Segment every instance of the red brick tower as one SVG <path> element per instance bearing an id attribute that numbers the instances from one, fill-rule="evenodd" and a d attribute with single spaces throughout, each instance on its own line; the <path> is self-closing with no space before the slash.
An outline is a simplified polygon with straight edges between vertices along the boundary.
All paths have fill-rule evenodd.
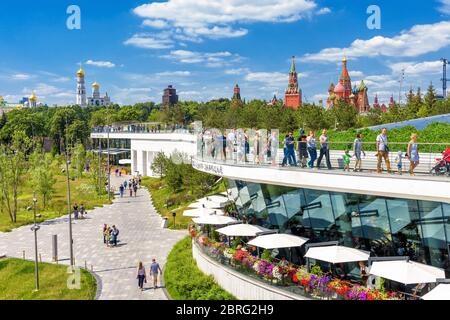
<path id="1" fill-rule="evenodd" d="M 295 58 L 293 55 L 292 60 L 291 68 L 289 74 L 289 80 L 288 87 L 285 92 L 284 106 L 287 107 L 297 110 L 302 104 L 301 93 L 302 93 L 300 88 L 299 90 L 297 74 L 295 67 Z"/>

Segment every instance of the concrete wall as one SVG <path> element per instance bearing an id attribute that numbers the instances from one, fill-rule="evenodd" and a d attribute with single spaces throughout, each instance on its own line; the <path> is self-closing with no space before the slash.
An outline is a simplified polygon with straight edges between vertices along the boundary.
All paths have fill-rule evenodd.
<path id="1" fill-rule="evenodd" d="M 151 167 L 153 160 L 159 152 L 163 152 L 167 156 L 169 156 L 176 151 L 184 153 L 189 157 L 195 155 L 196 151 L 196 144 L 195 136 L 188 134 L 166 133 L 162 133 L 160 134 L 127 134 L 126 137 L 131 139 L 132 171 L 135 174 L 137 170 L 142 176 L 152 176 L 153 174 Z"/>
<path id="2" fill-rule="evenodd" d="M 289 293 L 259 282 L 245 276 L 231 269 L 225 267 L 219 263 L 213 260 L 201 252 L 197 247 L 195 243 L 193 243 L 192 250 L 193 258 L 196 260 L 198 268 L 204 273 L 208 275 L 212 275 L 218 284 L 225 290 L 240 300 L 307 300 L 307 298 L 295 295 Z"/>

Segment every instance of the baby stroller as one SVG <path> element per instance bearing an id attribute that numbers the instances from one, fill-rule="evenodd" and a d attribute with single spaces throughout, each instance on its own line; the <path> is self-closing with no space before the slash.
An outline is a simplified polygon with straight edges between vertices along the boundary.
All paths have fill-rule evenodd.
<path id="1" fill-rule="evenodd" d="M 434 175 L 445 175 L 450 176 L 450 148 L 447 148 L 443 153 L 443 154 L 442 158 L 438 158 L 437 157 L 435 166 L 430 170 L 430 173 Z"/>

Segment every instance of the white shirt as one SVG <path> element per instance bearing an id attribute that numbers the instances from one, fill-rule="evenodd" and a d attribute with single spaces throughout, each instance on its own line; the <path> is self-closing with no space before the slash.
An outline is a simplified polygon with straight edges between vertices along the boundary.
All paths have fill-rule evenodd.
<path id="1" fill-rule="evenodd" d="M 377 137 L 376 141 L 378 142 L 378 151 L 386 151 L 386 146 L 388 146 L 388 140 L 387 135 L 379 134 Z"/>

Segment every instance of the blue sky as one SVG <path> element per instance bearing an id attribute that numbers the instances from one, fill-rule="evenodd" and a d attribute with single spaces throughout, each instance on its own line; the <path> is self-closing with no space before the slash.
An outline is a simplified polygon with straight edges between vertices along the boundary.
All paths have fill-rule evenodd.
<path id="1" fill-rule="evenodd" d="M 79 63 L 83 62 L 89 94 L 91 82 L 100 82 L 102 94 L 107 91 L 113 101 L 123 104 L 152 100 L 160 103 L 161 90 L 170 83 L 178 89 L 181 99 L 203 101 L 221 97 L 231 97 L 234 84 L 239 83 L 243 97 L 247 99 L 260 98 L 269 100 L 275 94 L 281 98 L 286 87 L 291 55 L 297 56 L 297 71 L 301 73 L 299 80 L 305 101 L 313 102 L 325 97 L 331 80 L 336 83 L 340 74 L 342 55 L 348 55 L 352 80 L 356 83 L 364 79 L 368 86 L 370 100 L 377 92 L 382 102 L 387 102 L 391 94 L 398 100 L 400 71 L 405 70 L 404 88 L 421 86 L 424 90 L 431 80 L 440 89 L 441 67 L 439 57 L 450 57 L 450 0 L 405 1 L 285 0 L 168 0 L 156 1 L 56 0 L 22 1 L 2 1 L 0 13 L 0 94 L 9 102 L 15 102 L 35 90 L 39 100 L 50 105 L 75 103 L 75 74 Z M 81 10 L 81 30 L 70 30 L 66 28 L 67 6 L 77 4 Z M 367 6 L 377 4 L 381 10 L 381 30 L 367 29 Z"/>

